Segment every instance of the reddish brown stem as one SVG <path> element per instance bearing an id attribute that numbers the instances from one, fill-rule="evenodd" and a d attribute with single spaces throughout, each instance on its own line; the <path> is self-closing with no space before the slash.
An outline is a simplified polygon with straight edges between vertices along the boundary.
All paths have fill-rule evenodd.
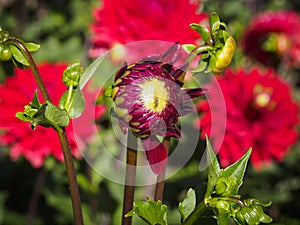
<path id="1" fill-rule="evenodd" d="M 127 142 L 126 169 L 126 173 L 124 191 L 123 206 L 122 221 L 122 225 L 131 225 L 132 223 L 132 217 L 125 217 L 126 214 L 133 209 L 134 196 L 135 184 L 136 173 L 137 155 L 137 140 L 130 131 L 128 133 Z"/>

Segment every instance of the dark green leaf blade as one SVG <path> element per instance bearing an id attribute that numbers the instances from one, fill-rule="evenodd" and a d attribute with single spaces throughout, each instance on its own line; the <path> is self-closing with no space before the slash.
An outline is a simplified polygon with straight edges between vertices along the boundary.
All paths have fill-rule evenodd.
<path id="1" fill-rule="evenodd" d="M 232 188 L 232 195 L 237 195 L 239 187 L 241 186 L 243 182 L 243 178 L 247 167 L 247 163 L 251 154 L 252 150 L 251 147 L 238 161 L 221 171 L 220 176 L 221 177 L 227 177 L 225 178 L 231 177 L 235 179 L 236 180 L 235 184 Z"/>
<path id="2" fill-rule="evenodd" d="M 69 116 L 65 109 L 62 109 L 49 102 L 47 102 L 47 103 L 44 115 L 46 120 L 48 121 L 50 125 L 59 126 L 64 127 L 68 125 L 70 120 L 69 117 Z"/>

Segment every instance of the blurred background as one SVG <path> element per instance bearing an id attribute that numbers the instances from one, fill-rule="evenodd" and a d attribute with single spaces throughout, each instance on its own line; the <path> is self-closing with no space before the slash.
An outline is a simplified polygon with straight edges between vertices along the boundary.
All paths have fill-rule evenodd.
<path id="1" fill-rule="evenodd" d="M 274 218 L 273 225 L 300 225 L 300 151 L 299 132 L 300 72 L 300 0 L 270 0 L 266 1 L 244 0 L 204 1 L 133 0 L 128 2 L 124 0 L 55 0 L 51 1 L 39 0 L 0 0 L 0 27 L 11 34 L 24 40 L 41 44 L 41 48 L 33 56 L 51 88 L 60 82 L 59 76 L 67 64 L 79 59 L 84 67 L 88 66 L 95 58 L 116 45 L 142 40 L 159 40 L 193 44 L 201 42 L 196 32 L 187 27 L 192 22 L 208 25 L 207 15 L 213 11 L 217 12 L 237 42 L 237 50 L 229 70 L 219 75 L 220 85 L 224 92 L 225 102 L 233 103 L 227 108 L 229 125 L 219 157 L 222 165 L 234 162 L 244 152 L 246 147 L 253 147 L 254 156 L 251 158 L 241 191 L 241 196 L 257 198 L 264 202 L 273 201 L 272 206 L 268 208 L 268 214 Z M 54 135 L 41 130 L 31 132 L 28 124 L 14 119 L 15 112 L 23 110 L 23 106 L 31 100 L 35 87 L 29 83 L 29 72 L 16 71 L 12 62 L 0 62 L 0 225 L 29 225 L 72 224 L 73 217 L 65 168 Z M 75 160 L 81 193 L 85 224 L 120 224 L 123 186 L 110 181 L 99 175 L 80 156 L 73 138 L 72 153 L 79 159 Z M 179 224 L 180 218 L 177 207 L 189 187 L 196 188 L 207 179 L 205 172 L 199 172 L 199 163 L 206 144 L 201 139 L 190 161 L 175 175 L 165 182 L 164 203 L 168 205 L 169 215 L 169 224 Z M 109 110 L 110 100 L 100 97 L 97 102 L 99 109 L 96 122 L 103 137 L 107 137 L 107 141 L 117 157 L 121 154 L 109 122 Z M 205 98 L 196 103 L 199 109 L 199 122 L 191 120 L 191 126 L 200 127 L 201 137 L 210 127 L 210 109 L 206 107 Z M 152 195 L 154 186 L 138 187 L 135 200 L 144 200 L 146 195 Z M 82 146 L 97 151 L 98 145 L 90 138 Z M 110 163 L 100 160 L 99 164 L 110 169 Z M 134 224 L 146 224 L 134 217 Z M 243 112 L 238 118 L 232 117 L 234 113 Z M 50 90 L 63 92 L 62 88 Z M 118 169 L 112 169 L 112 173 L 117 173 Z"/>

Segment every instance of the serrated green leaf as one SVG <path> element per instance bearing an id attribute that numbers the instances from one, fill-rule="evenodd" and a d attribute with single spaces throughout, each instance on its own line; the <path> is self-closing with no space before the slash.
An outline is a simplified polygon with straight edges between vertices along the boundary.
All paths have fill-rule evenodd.
<path id="1" fill-rule="evenodd" d="M 29 63 L 26 58 L 18 48 L 14 45 L 11 45 L 9 46 L 14 59 L 18 62 L 22 64 L 22 65 L 29 66 Z"/>
<path id="2" fill-rule="evenodd" d="M 213 33 L 217 31 L 219 29 L 220 25 L 220 19 L 217 13 L 216 12 L 212 12 L 210 15 L 209 21 L 211 29 L 212 34 Z"/>
<path id="3" fill-rule="evenodd" d="M 167 206 L 163 204 L 162 204 L 161 200 L 156 202 L 148 198 L 147 202 L 134 202 L 134 206 L 133 210 L 127 213 L 125 217 L 136 215 L 140 217 L 148 223 L 148 224 L 153 225 L 158 225 L 156 224 L 163 225 L 167 225 Z"/>
<path id="4" fill-rule="evenodd" d="M 186 195 L 184 199 L 179 205 L 178 207 L 181 215 L 182 221 L 183 221 L 192 213 L 196 206 L 196 194 L 195 192 L 191 187 L 186 194 Z"/>
<path id="5" fill-rule="evenodd" d="M 40 46 L 41 45 L 30 42 L 27 42 L 29 43 L 24 43 L 25 46 L 29 52 L 33 52 L 37 51 L 40 47 Z"/>
<path id="6" fill-rule="evenodd" d="M 243 178 L 247 167 L 247 163 L 251 154 L 252 149 L 250 148 L 243 156 L 243 157 L 238 160 L 238 161 L 221 171 L 220 176 L 221 177 L 229 178 L 227 177 L 235 178 L 235 185 L 232 186 L 232 190 L 231 194 L 233 195 L 237 195 L 239 187 L 241 186 L 243 182 Z"/>
<path id="7" fill-rule="evenodd" d="M 48 127 L 52 126 L 55 128 L 58 126 L 64 127 L 68 125 L 70 120 L 69 119 L 68 112 L 67 114 L 66 110 L 60 108 L 49 102 L 46 102 L 46 103 L 42 105 L 38 112 L 34 115 L 32 125 L 32 127 L 36 127 L 38 125 L 45 126 L 43 127 Z"/>
<path id="8" fill-rule="evenodd" d="M 220 166 L 216 155 L 213 149 L 207 136 L 206 137 L 206 145 L 207 143 L 206 153 L 208 168 L 208 176 L 207 189 L 205 195 L 205 199 L 210 198 L 211 195 L 213 194 L 217 179 L 219 178 L 220 172 Z"/>
<path id="9" fill-rule="evenodd" d="M 182 46 L 183 50 L 189 54 L 190 53 L 196 48 L 196 46 L 192 44 L 183 44 Z"/>
<path id="10" fill-rule="evenodd" d="M 206 44 L 212 44 L 210 43 L 211 41 L 211 35 L 209 29 L 204 26 L 194 23 L 190 24 L 190 26 L 191 28 L 199 33 Z"/>

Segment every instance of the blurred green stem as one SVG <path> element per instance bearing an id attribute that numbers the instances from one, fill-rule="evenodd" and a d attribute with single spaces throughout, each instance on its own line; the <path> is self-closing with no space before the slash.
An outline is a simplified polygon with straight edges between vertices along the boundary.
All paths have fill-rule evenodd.
<path id="1" fill-rule="evenodd" d="M 207 206 L 205 205 L 204 201 L 203 201 L 199 203 L 194 210 L 186 219 L 181 225 L 191 225 L 195 224 L 201 215 L 207 210 Z"/>
<path id="2" fill-rule="evenodd" d="M 77 179 L 73 159 L 71 154 L 70 145 L 64 128 L 58 126 L 54 128 L 58 135 L 60 140 L 65 162 L 69 182 L 74 218 L 75 225 L 83 225 L 82 211 L 81 208 L 80 195 L 78 187 Z M 45 101 L 52 102 L 41 76 L 33 59 L 30 53 L 23 43 L 17 39 L 12 37 L 7 40 L 7 42 L 13 44 L 19 49 L 29 62 L 29 66 L 33 74 L 37 84 Z"/>
<path id="3" fill-rule="evenodd" d="M 157 176 L 157 180 L 155 190 L 154 200 L 156 201 L 160 200 L 161 202 L 163 198 L 164 185 L 165 181 L 164 183 L 165 178 L 166 168 L 164 168 L 164 170 Z M 170 137 L 165 137 L 163 141 L 163 144 L 167 150 L 167 152 L 169 152 L 170 144 Z"/>
<path id="4" fill-rule="evenodd" d="M 137 138 L 135 137 L 134 136 L 130 130 L 128 130 L 127 144 L 126 167 L 126 173 L 124 191 L 123 206 L 122 221 L 122 225 L 131 225 L 132 223 L 132 217 L 125 217 L 125 215 L 133 209 L 134 196 L 135 182 L 136 175 L 137 153 Z"/>

